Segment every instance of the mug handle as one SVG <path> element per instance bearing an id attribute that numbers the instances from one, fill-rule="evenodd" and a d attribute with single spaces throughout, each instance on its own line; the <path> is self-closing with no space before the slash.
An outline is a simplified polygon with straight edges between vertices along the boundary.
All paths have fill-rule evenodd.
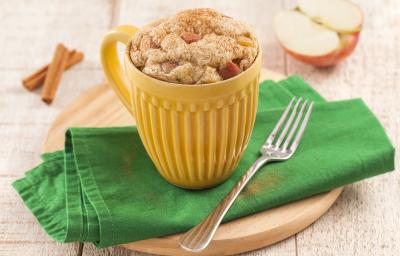
<path id="1" fill-rule="evenodd" d="M 120 63 L 117 50 L 117 43 L 120 42 L 127 46 L 128 46 L 132 37 L 139 29 L 133 26 L 129 25 L 122 25 L 114 28 L 106 34 L 103 38 L 101 45 L 101 51 L 100 53 L 103 70 L 107 79 L 114 91 L 131 114 L 133 114 L 132 104 L 130 96 L 130 91 L 124 74 L 124 70 Z"/>

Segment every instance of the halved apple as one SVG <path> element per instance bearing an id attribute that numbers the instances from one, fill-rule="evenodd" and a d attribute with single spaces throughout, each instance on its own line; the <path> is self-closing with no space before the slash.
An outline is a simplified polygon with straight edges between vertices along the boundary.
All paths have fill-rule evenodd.
<path id="1" fill-rule="evenodd" d="M 322 67 L 331 66 L 336 64 L 352 53 L 358 41 L 360 32 L 362 27 L 363 17 L 359 8 L 351 2 L 344 0 L 299 0 L 298 7 L 294 10 L 283 11 L 277 14 L 274 21 L 274 29 L 278 39 L 283 48 L 291 55 L 297 59 L 315 66 Z"/>

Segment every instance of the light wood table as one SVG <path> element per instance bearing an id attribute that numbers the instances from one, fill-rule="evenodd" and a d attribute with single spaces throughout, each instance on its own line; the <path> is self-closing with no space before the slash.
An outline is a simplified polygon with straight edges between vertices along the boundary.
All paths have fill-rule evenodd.
<path id="1" fill-rule="evenodd" d="M 55 117 L 70 101 L 92 85 L 102 82 L 103 78 L 98 54 L 101 37 L 111 27 L 118 24 L 133 24 L 141 26 L 155 18 L 171 14 L 180 9 L 203 6 L 215 8 L 233 17 L 247 21 L 255 27 L 264 49 L 264 67 L 285 74 L 299 74 L 329 100 L 337 100 L 361 97 L 378 117 L 395 145 L 400 145 L 400 2 L 396 0 L 380 1 L 376 0 L 366 1 L 357 0 L 365 14 L 365 25 L 358 48 L 350 58 L 335 68 L 319 70 L 293 60 L 280 49 L 272 32 L 271 20 L 276 11 L 293 6 L 293 2 L 288 0 L 218 1 L 177 0 L 171 1 L 130 1 L 126 0 L 58 1 L 49 0 L 37 1 L 1 1 L 0 6 L 0 168 L 0 255 L 12 256 L 17 255 L 86 255 L 144 255 L 116 247 L 100 250 L 89 244 L 81 245 L 77 243 L 61 244 L 52 241 L 41 229 L 34 218 L 23 205 L 21 200 L 11 186 L 12 181 L 22 176 L 25 171 L 40 162 L 39 153 L 48 128 Z M 246 254 L 251 255 L 307 256 L 312 255 L 398 255 L 400 251 L 400 174 L 397 171 L 347 186 L 343 194 L 327 214 L 307 229 L 297 235 L 275 245 Z M 62 42 L 71 47 L 84 51 L 86 55 L 84 62 L 65 73 L 54 103 L 50 107 L 41 102 L 39 93 L 30 93 L 23 89 L 20 82 L 21 77 L 35 70 L 51 59 L 52 52 L 57 42 Z"/>

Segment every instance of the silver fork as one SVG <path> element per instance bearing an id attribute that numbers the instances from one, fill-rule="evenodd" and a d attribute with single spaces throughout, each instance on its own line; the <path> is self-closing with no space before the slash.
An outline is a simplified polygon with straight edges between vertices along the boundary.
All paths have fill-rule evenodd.
<path id="1" fill-rule="evenodd" d="M 181 236 L 179 240 L 180 246 L 187 251 L 196 252 L 202 251 L 208 246 L 223 218 L 239 194 L 256 172 L 266 163 L 272 161 L 284 161 L 290 158 L 296 150 L 310 117 L 314 103 L 309 104 L 306 100 L 302 105 L 298 113 L 298 109 L 302 100 L 301 98 L 297 99 L 292 111 L 290 110 L 296 98 L 293 97 L 281 116 L 278 122 L 264 144 L 260 148 L 261 155 L 247 171 L 241 179 L 236 185 L 217 207 L 202 222 L 191 229 Z M 291 113 L 288 119 L 287 118 L 290 111 Z M 305 114 L 305 111 L 308 104 L 308 108 Z M 283 129 L 280 128 L 284 125 Z M 299 123 L 300 127 L 298 128 Z"/>

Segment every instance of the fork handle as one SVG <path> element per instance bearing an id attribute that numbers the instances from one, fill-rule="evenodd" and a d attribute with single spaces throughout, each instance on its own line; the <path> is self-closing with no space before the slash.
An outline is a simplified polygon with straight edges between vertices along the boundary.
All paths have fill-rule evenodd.
<path id="1" fill-rule="evenodd" d="M 263 156 L 256 160 L 253 164 L 246 172 L 237 184 L 233 188 L 230 192 L 213 211 L 209 214 L 207 218 L 181 236 L 179 240 L 179 243 L 182 248 L 189 251 L 196 252 L 200 251 L 206 248 L 212 239 L 215 233 L 223 218 L 237 197 L 250 180 L 260 167 L 261 167 L 271 159 L 269 157 Z"/>

